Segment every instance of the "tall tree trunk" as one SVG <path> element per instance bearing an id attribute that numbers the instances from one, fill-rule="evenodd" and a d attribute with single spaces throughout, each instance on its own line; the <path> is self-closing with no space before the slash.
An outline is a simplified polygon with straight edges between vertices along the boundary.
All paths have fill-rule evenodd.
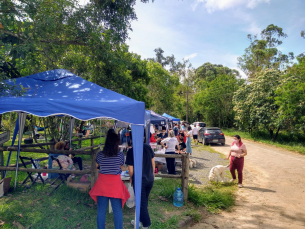
<path id="1" fill-rule="evenodd" d="M 269 133 L 270 133 L 271 140 L 273 140 L 273 130 L 269 129 Z"/>
<path id="2" fill-rule="evenodd" d="M 279 126 L 278 128 L 275 135 L 273 139 L 273 141 L 276 141 L 277 139 L 280 128 Z"/>

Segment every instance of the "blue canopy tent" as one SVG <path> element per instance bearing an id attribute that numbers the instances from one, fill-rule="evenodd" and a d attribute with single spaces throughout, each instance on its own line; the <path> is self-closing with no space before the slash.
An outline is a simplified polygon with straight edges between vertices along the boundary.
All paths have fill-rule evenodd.
<path id="1" fill-rule="evenodd" d="M 164 117 L 163 116 L 158 114 L 153 111 L 150 110 L 149 113 L 150 111 L 150 123 L 153 124 L 165 124 L 167 119 L 168 118 Z"/>
<path id="2" fill-rule="evenodd" d="M 180 119 L 176 118 L 165 113 L 161 116 L 163 116 L 171 119 L 174 121 L 180 121 Z"/>
<path id="3" fill-rule="evenodd" d="M 136 200 L 136 221 L 137 229 L 139 225 L 141 192 L 142 172 L 143 144 L 144 126 L 146 122 L 147 115 L 145 111 L 145 104 L 125 96 L 99 86 L 80 77 L 75 75 L 68 71 L 63 69 L 57 69 L 15 79 L 16 84 L 27 91 L 23 97 L 5 96 L 7 97 L 0 97 L 0 114 L 13 111 L 20 113 L 17 121 L 12 142 L 14 143 L 19 129 L 19 137 L 16 167 L 16 175 L 17 177 L 18 163 L 23 131 L 26 114 L 32 114 L 41 117 L 60 115 L 66 115 L 77 119 L 86 121 L 91 119 L 104 118 L 123 121 L 131 124 L 133 135 L 133 142 L 135 166 L 137 172 L 135 176 L 136 188 L 135 192 Z M 14 83 L 11 79 L 8 83 L 12 84 Z"/>

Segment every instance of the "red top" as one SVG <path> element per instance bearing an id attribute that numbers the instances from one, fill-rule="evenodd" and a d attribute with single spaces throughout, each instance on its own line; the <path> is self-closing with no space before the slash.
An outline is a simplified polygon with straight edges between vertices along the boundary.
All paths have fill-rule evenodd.
<path id="1" fill-rule="evenodd" d="M 101 196 L 115 198 L 122 199 L 122 208 L 127 200 L 131 197 L 125 185 L 122 181 L 121 179 L 121 175 L 103 174 L 99 173 L 99 176 L 93 187 L 90 191 L 89 194 L 93 200 L 97 203 L 97 196 Z"/>
<path id="2" fill-rule="evenodd" d="M 150 141 L 150 143 L 156 143 L 156 141 L 153 134 L 151 134 Z"/>

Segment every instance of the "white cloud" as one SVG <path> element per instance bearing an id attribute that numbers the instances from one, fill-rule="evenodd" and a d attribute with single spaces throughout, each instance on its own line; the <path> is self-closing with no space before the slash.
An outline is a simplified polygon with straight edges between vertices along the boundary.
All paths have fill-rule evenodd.
<path id="1" fill-rule="evenodd" d="M 249 26 L 250 27 L 248 27 L 244 30 L 248 32 L 251 34 L 256 35 L 260 34 L 262 30 L 261 28 L 257 26 L 256 22 L 252 22 Z"/>
<path id="2" fill-rule="evenodd" d="M 197 53 L 193 53 L 193 54 L 188 55 L 183 58 L 186 60 L 188 60 L 196 57 L 197 55 Z"/>
<path id="3" fill-rule="evenodd" d="M 224 10 L 232 8 L 238 6 L 245 6 L 252 9 L 256 7 L 258 4 L 263 3 L 270 3 L 270 0 L 194 0 L 196 1 L 192 4 L 192 8 L 194 11 L 197 7 L 199 5 L 203 4 L 204 8 L 210 13 L 211 13 L 218 10 Z"/>

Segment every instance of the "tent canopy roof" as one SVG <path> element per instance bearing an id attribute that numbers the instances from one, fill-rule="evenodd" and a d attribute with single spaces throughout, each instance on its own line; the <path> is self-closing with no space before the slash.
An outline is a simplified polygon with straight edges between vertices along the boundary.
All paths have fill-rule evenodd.
<path id="1" fill-rule="evenodd" d="M 174 121 L 180 121 L 180 119 L 178 118 L 176 118 L 165 113 L 164 112 L 163 116 L 171 119 Z"/>
<path id="2" fill-rule="evenodd" d="M 173 121 L 168 118 L 154 112 L 155 111 L 150 110 L 150 120 L 151 124 L 161 124 L 163 122 L 164 125 L 166 122 L 167 119 L 169 123 L 170 122 Z"/>
<path id="3" fill-rule="evenodd" d="M 82 78 L 64 69 L 57 69 L 15 79 L 17 85 L 26 89 L 25 95 L 21 97 L 16 97 L 10 96 L 4 97 L 0 97 L 0 114 L 7 112 L 15 111 L 24 112 L 43 117 L 62 114 L 71 116 L 81 120 L 88 120 L 96 118 L 106 118 L 118 120 L 134 124 L 139 124 L 144 125 L 145 104 L 97 85 Z M 9 80 L 8 83 L 13 84 L 13 80 Z"/>

